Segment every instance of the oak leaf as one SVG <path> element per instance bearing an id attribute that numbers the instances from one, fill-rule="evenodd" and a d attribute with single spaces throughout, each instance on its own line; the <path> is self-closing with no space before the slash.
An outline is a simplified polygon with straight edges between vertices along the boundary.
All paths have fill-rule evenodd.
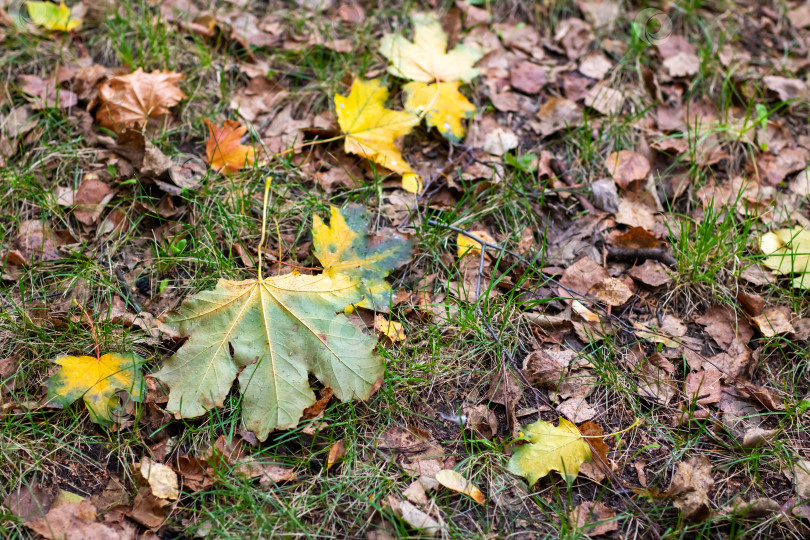
<path id="1" fill-rule="evenodd" d="M 62 1 L 59 5 L 45 1 L 39 2 L 30 1 L 25 3 L 32 21 L 36 24 L 49 30 L 62 31 L 71 31 L 79 27 L 82 21 L 77 18 L 72 18 L 71 9 L 66 6 Z"/>
<path id="2" fill-rule="evenodd" d="M 528 480 L 530 486 L 535 484 L 541 478 L 545 476 L 552 470 L 556 470 L 564 477 L 572 479 L 578 475 L 580 466 L 585 462 L 592 459 L 589 445 L 585 441 L 576 426 L 564 418 L 560 418 L 558 427 L 541 420 L 524 427 L 526 433 L 524 439 L 529 442 L 516 448 L 508 464 L 507 468 L 510 472 L 522 476 Z"/>
<path id="3" fill-rule="evenodd" d="M 326 268 L 321 275 L 288 274 L 241 281 L 220 280 L 213 290 L 201 292 L 185 301 L 168 321 L 187 341 L 155 376 L 170 386 L 167 410 L 188 418 L 202 415 L 209 409 L 222 406 L 234 380 L 238 378 L 244 424 L 262 441 L 273 430 L 295 427 L 306 409 L 316 401 L 307 376 L 312 373 L 341 400 L 366 399 L 373 393 L 384 369 L 383 361 L 374 351 L 376 341 L 350 322 L 342 312 L 364 302 L 372 305 L 381 299 L 390 298 L 390 287 L 384 283 L 385 276 L 410 257 L 411 244 L 408 239 L 392 235 L 384 239 L 369 238 L 365 231 L 368 223 L 360 207 L 351 206 L 342 211 L 333 208 L 330 227 L 317 220 L 313 230 L 315 253 Z M 395 238 L 403 247 L 394 247 Z"/>
<path id="4" fill-rule="evenodd" d="M 404 106 L 407 111 L 415 115 L 424 116 L 429 127 L 436 127 L 443 136 L 455 143 L 465 136 L 465 129 L 462 120 L 471 117 L 476 109 L 458 89 L 461 83 L 460 81 L 430 84 L 415 81 L 406 84 L 403 88 L 406 96 Z"/>
<path id="5" fill-rule="evenodd" d="M 96 117 L 100 124 L 119 133 L 126 128 L 137 126 L 144 128 L 149 119 L 168 114 L 169 108 L 178 104 L 186 96 L 177 85 L 184 74 L 167 71 L 155 71 L 147 74 L 139 67 L 134 73 L 112 77 L 99 88 L 99 98 L 101 105 Z"/>
<path id="6" fill-rule="evenodd" d="M 447 52 L 448 37 L 436 15 L 431 13 L 413 13 L 411 17 L 414 29 L 414 39 L 412 43 L 400 35 L 388 34 L 383 37 L 381 44 L 381 53 L 393 64 L 388 71 L 396 76 L 415 81 L 427 83 L 438 81 L 460 81 L 469 82 L 478 75 L 478 70 L 472 66 L 484 55 L 476 49 L 465 45 L 459 45 Z"/>
<path id="7" fill-rule="evenodd" d="M 405 136 L 419 123 L 419 118 L 411 113 L 386 109 L 384 103 L 388 96 L 388 90 L 379 79 L 367 80 L 355 79 L 348 96 L 334 95 L 338 122 L 345 137 L 344 148 L 346 152 L 360 155 L 386 168 L 403 175 L 403 187 L 413 192 L 420 190 L 421 184 L 409 164 L 405 161 L 395 143 L 396 139 Z"/>
<path id="8" fill-rule="evenodd" d="M 113 412 L 119 404 L 118 392 L 122 390 L 127 392 L 133 401 L 141 401 L 144 391 L 144 381 L 140 366 L 146 361 L 133 353 L 108 353 L 97 358 L 89 356 L 64 356 L 56 358 L 53 362 L 61 366 L 58 372 L 49 379 L 48 386 L 48 402 L 64 407 L 69 405 L 78 399 L 83 398 L 93 422 L 107 426 L 113 422 Z"/>
<path id="9" fill-rule="evenodd" d="M 215 126 L 209 120 L 205 119 L 210 135 L 206 145 L 206 156 L 211 168 L 218 172 L 224 170 L 228 173 L 236 172 L 242 168 L 252 165 L 255 159 L 255 153 L 254 148 L 241 144 L 241 138 L 247 132 L 247 128 L 240 125 L 238 121 L 226 120 L 222 127 Z"/>

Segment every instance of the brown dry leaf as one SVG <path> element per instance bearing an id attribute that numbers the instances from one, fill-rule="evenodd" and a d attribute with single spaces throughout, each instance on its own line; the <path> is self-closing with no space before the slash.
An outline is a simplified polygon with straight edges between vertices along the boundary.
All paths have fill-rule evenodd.
<path id="1" fill-rule="evenodd" d="M 657 287 L 670 284 L 672 281 L 672 276 L 668 273 L 666 268 L 662 263 L 648 259 L 642 265 L 633 267 L 627 271 L 627 274 L 638 281 L 652 287 Z"/>
<path id="2" fill-rule="evenodd" d="M 247 128 L 240 125 L 238 121 L 226 120 L 222 127 L 215 126 L 208 119 L 204 119 L 209 131 L 209 138 L 206 144 L 206 156 L 211 168 L 218 172 L 234 173 L 243 168 L 253 165 L 255 158 L 255 150 L 251 147 L 241 144 L 241 138 L 247 132 Z"/>
<path id="3" fill-rule="evenodd" d="M 327 459 L 327 469 L 330 469 L 332 466 L 343 458 L 345 454 L 345 443 L 343 439 L 332 444 L 329 451 Z"/>
<path id="4" fill-rule="evenodd" d="M 594 39 L 594 36 L 589 25 L 583 20 L 576 18 L 570 18 L 564 20 L 557 25 L 557 32 L 554 37 L 555 40 L 561 42 L 569 59 L 577 59 L 583 56 L 587 51 Z"/>
<path id="5" fill-rule="evenodd" d="M 633 290 L 629 287 L 625 281 L 611 277 L 606 277 L 591 288 L 590 293 L 601 302 L 610 306 L 616 307 L 625 304 L 633 295 Z"/>
<path id="6" fill-rule="evenodd" d="M 785 148 L 778 155 L 768 154 L 763 154 L 758 162 L 765 173 L 765 180 L 767 184 L 774 186 L 780 183 L 789 175 L 803 170 L 807 167 L 808 155 L 808 151 L 801 149 L 795 149 Z"/>
<path id="7" fill-rule="evenodd" d="M 105 182 L 101 181 L 95 173 L 88 173 L 85 177 L 75 194 L 73 198 L 74 210 L 74 215 L 76 219 L 85 225 L 91 225 L 97 222 L 106 204 L 114 197 L 115 193 Z"/>
<path id="8" fill-rule="evenodd" d="M 403 491 L 403 495 L 411 502 L 416 505 L 427 506 L 429 502 L 424 486 L 418 478 L 410 484 L 408 488 Z"/>
<path id="9" fill-rule="evenodd" d="M 466 421 L 465 428 L 471 430 L 480 436 L 486 439 L 491 439 L 498 433 L 498 421 L 496 415 L 488 408 L 486 404 L 482 404 L 475 406 L 464 406 L 463 413 L 466 417 Z"/>
<path id="10" fill-rule="evenodd" d="M 782 101 L 788 101 L 804 97 L 807 93 L 807 86 L 804 81 L 798 79 L 794 79 L 778 76 L 765 76 L 762 80 L 766 87 L 777 94 Z"/>
<path id="11" fill-rule="evenodd" d="M 72 540 L 102 539 L 117 540 L 131 539 L 135 537 L 135 528 L 123 521 L 117 524 L 100 523 L 94 506 L 85 500 L 78 502 L 70 502 L 57 506 L 50 510 L 46 516 L 28 523 L 25 525 L 47 539 Z"/>
<path id="12" fill-rule="evenodd" d="M 592 88 L 587 91 L 584 98 L 585 105 L 594 109 L 604 115 L 611 116 L 615 116 L 620 113 L 625 101 L 625 97 L 623 92 L 612 87 L 604 82 L 600 82 Z"/>
<path id="13" fill-rule="evenodd" d="M 237 91 L 231 101 L 230 108 L 236 110 L 241 117 L 250 122 L 261 116 L 271 112 L 289 93 L 286 88 L 262 75 L 252 78 L 246 87 Z"/>
<path id="14" fill-rule="evenodd" d="M 584 439 L 588 444 L 590 448 L 593 461 L 584 463 L 580 470 L 584 475 L 593 480 L 600 483 L 613 472 L 613 466 L 607 455 L 610 449 L 604 441 L 604 432 L 602 428 L 598 423 L 591 421 L 587 421 L 578 427 Z"/>
<path id="15" fill-rule="evenodd" d="M 178 457 L 175 470 L 182 478 L 184 488 L 194 492 L 203 490 L 213 485 L 214 481 L 214 469 L 208 466 L 207 460 L 197 458 L 187 455 Z"/>
<path id="16" fill-rule="evenodd" d="M 678 338 L 682 337 L 686 334 L 687 328 L 677 316 L 669 314 L 664 315 L 660 324 L 657 319 L 651 319 L 644 322 L 640 322 L 634 323 L 634 328 L 638 329 L 637 334 L 639 338 L 648 339 L 656 343 L 661 343 L 670 348 L 676 348 L 680 345 Z"/>
<path id="17" fill-rule="evenodd" d="M 67 108 L 75 106 L 78 102 L 78 96 L 73 92 L 59 88 L 53 80 L 45 81 L 39 77 L 34 75 L 19 75 L 18 82 L 22 91 L 30 96 L 31 107 L 34 109 L 59 108 Z"/>
<path id="18" fill-rule="evenodd" d="M 438 536 L 445 528 L 441 523 L 408 501 L 402 501 L 389 494 L 387 501 L 393 513 L 414 528 L 419 530 L 424 535 L 430 537 Z"/>
<path id="19" fill-rule="evenodd" d="M 557 406 L 557 410 L 576 424 L 592 420 L 597 414 L 597 410 L 590 405 L 583 396 L 575 396 L 564 401 Z"/>
<path id="20" fill-rule="evenodd" d="M 644 361 L 636 372 L 639 380 L 638 385 L 639 390 L 642 394 L 655 399 L 662 405 L 667 405 L 677 396 L 678 392 L 676 383 L 673 379 L 675 368 L 671 362 L 658 353 L 654 353 L 653 355 Z"/>
<path id="21" fill-rule="evenodd" d="M 683 51 L 667 58 L 663 61 L 662 66 L 671 77 L 675 78 L 692 76 L 698 73 L 700 69 L 700 61 L 696 54 L 687 51 Z"/>
<path id="22" fill-rule="evenodd" d="M 603 535 L 618 530 L 618 521 L 614 519 L 617 515 L 615 511 L 600 502 L 595 503 L 586 501 L 574 508 L 569 517 L 572 526 L 580 530 L 586 535 L 591 537 Z"/>
<path id="23" fill-rule="evenodd" d="M 529 94 L 536 94 L 549 82 L 548 69 L 542 66 L 527 61 L 523 61 L 518 63 L 510 69 L 510 85 L 516 90 Z"/>
<path id="24" fill-rule="evenodd" d="M 674 506 L 680 510 L 684 518 L 688 520 L 703 520 L 709 517 L 711 510 L 710 500 L 708 495 L 714 487 L 714 482 L 711 472 L 712 466 L 707 457 L 702 455 L 689 458 L 687 461 L 679 463 L 668 490 L 667 494 L 674 498 Z"/>
<path id="25" fill-rule="evenodd" d="M 656 210 L 650 205 L 649 197 L 633 193 L 629 193 L 620 200 L 618 209 L 615 214 L 615 219 L 617 223 L 627 225 L 633 227 L 638 227 L 655 232 L 658 228 L 658 222 L 655 215 Z"/>
<path id="26" fill-rule="evenodd" d="M 703 315 L 695 319 L 695 322 L 705 327 L 706 334 L 710 335 L 721 349 L 727 349 L 732 342 L 738 338 L 745 342 L 749 341 L 753 336 L 753 330 L 744 319 L 738 318 L 734 310 L 727 306 L 719 305 L 714 305 L 707 310 Z"/>
<path id="27" fill-rule="evenodd" d="M 22 482 L 3 499 L 3 505 L 22 521 L 27 522 L 45 516 L 50 509 L 59 491 L 55 484 L 46 483 L 36 478 L 30 478 Z"/>
<path id="28" fill-rule="evenodd" d="M 168 501 L 159 499 L 153 495 L 149 487 L 145 486 L 138 491 L 133 502 L 131 510 L 126 514 L 132 519 L 148 528 L 157 528 L 162 524 L 165 518 L 164 504 Z"/>
<path id="29" fill-rule="evenodd" d="M 579 68 L 580 73 L 593 79 L 600 80 L 604 78 L 613 66 L 612 62 L 607 57 L 598 52 L 589 54 L 580 61 Z"/>
<path id="30" fill-rule="evenodd" d="M 59 254 L 58 247 L 62 242 L 53 232 L 49 226 L 38 220 L 25 220 L 20 223 L 20 231 L 17 238 L 16 246 L 28 264 L 35 264 L 46 261 L 53 261 L 62 258 Z"/>
<path id="31" fill-rule="evenodd" d="M 560 130 L 572 128 L 578 126 L 582 123 L 584 118 L 582 110 L 577 103 L 568 99 L 556 97 L 550 98 L 541 105 L 537 115 L 539 119 L 539 123 L 536 129 L 543 137 L 548 136 Z"/>
<path id="32" fill-rule="evenodd" d="M 169 113 L 169 109 L 187 97 L 177 85 L 183 75 L 179 73 L 157 70 L 147 74 L 140 68 L 131 74 L 112 77 L 99 88 L 100 108 L 96 116 L 100 124 L 119 133 L 126 128 L 137 126 L 145 128 L 150 118 L 157 118 Z"/>
<path id="33" fill-rule="evenodd" d="M 582 295 L 587 295 L 592 288 L 609 277 L 606 270 L 589 257 L 583 257 L 567 268 L 558 282 L 566 288 Z M 563 290 L 560 295 L 567 298 L 571 294 Z"/>
<path id="34" fill-rule="evenodd" d="M 616 183 L 623 189 L 629 189 L 634 182 L 646 180 L 650 172 L 650 163 L 645 157 L 637 153 L 625 150 L 613 153 L 608 156 L 605 163 L 606 167 Z"/>
<path id="35" fill-rule="evenodd" d="M 688 374 L 684 384 L 684 392 L 687 398 L 690 402 L 694 401 L 699 404 L 706 405 L 719 402 L 722 394 L 722 373 L 716 369 L 708 368 L 708 369 Z"/>
<path id="36" fill-rule="evenodd" d="M 770 338 L 775 336 L 794 332 L 795 331 L 783 309 L 775 308 L 770 308 L 764 310 L 762 314 L 752 318 L 763 337 Z"/>

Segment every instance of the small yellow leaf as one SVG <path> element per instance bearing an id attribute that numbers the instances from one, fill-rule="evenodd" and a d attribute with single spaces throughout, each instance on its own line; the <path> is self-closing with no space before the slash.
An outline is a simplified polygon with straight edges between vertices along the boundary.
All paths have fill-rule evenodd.
<path id="1" fill-rule="evenodd" d="M 552 470 L 556 470 L 563 476 L 572 479 L 578 475 L 581 464 L 591 460 L 590 448 L 575 425 L 561 417 L 557 426 L 541 420 L 524 427 L 526 433 L 524 438 L 529 442 L 516 448 L 506 468 L 511 472 L 524 477 L 528 480 L 530 486 L 535 484 L 539 479 L 545 476 Z"/>
<path id="2" fill-rule="evenodd" d="M 81 20 L 71 18 L 71 9 L 66 6 L 63 1 L 58 5 L 51 2 L 32 2 L 26 2 L 26 4 L 29 14 L 34 23 L 49 30 L 64 31 L 71 31 L 77 28 L 81 24 Z"/>
<path id="3" fill-rule="evenodd" d="M 344 148 L 346 152 L 360 155 L 386 168 L 403 175 L 413 173 L 411 166 L 405 161 L 395 143 L 397 139 L 406 135 L 419 123 L 419 118 L 411 113 L 386 109 L 384 104 L 388 96 L 388 90 L 379 79 L 365 81 L 356 78 L 348 96 L 334 95 L 338 122 L 345 137 Z"/>
<path id="4" fill-rule="evenodd" d="M 165 465 L 153 461 L 147 457 L 143 457 L 140 466 L 140 473 L 143 478 L 147 480 L 154 496 L 161 499 L 177 500 L 179 496 L 179 488 L 178 477 L 175 471 Z"/>
<path id="5" fill-rule="evenodd" d="M 460 81 L 429 84 L 418 82 L 410 82 L 403 87 L 406 97 L 404 104 L 405 109 L 409 112 L 421 116 L 425 116 L 428 127 L 436 127 L 443 136 L 455 143 L 465 136 L 465 129 L 462 120 L 471 116 L 476 109 L 459 90 Z"/>
<path id="6" fill-rule="evenodd" d="M 141 401 L 144 383 L 141 368 L 144 360 L 133 353 L 104 354 L 99 358 L 87 356 L 62 356 L 53 361 L 62 367 L 48 382 L 48 401 L 65 407 L 81 397 L 87 405 L 92 422 L 106 425 L 112 422 L 112 412 L 119 402 L 118 391 L 123 390 L 129 393 L 131 400 Z"/>
<path id="7" fill-rule="evenodd" d="M 478 70 L 472 66 L 483 56 L 481 52 L 468 46 L 458 45 L 447 53 L 448 37 L 436 15 L 432 13 L 416 13 L 411 15 L 414 31 L 414 41 L 410 42 L 401 35 L 388 34 L 383 37 L 380 51 L 393 65 L 388 69 L 391 74 L 407 79 L 427 83 L 438 81 L 460 81 L 469 82 L 478 75 Z"/>
<path id="8" fill-rule="evenodd" d="M 478 488 L 459 473 L 453 470 L 443 469 L 436 474 L 435 479 L 442 485 L 450 489 L 467 495 L 480 504 L 484 504 L 485 500 L 485 496 Z"/>
<path id="9" fill-rule="evenodd" d="M 343 439 L 334 443 L 330 448 L 327 459 L 327 469 L 330 469 L 333 465 L 344 457 L 345 453 L 345 443 Z"/>
<path id="10" fill-rule="evenodd" d="M 810 271 L 810 232 L 802 227 L 780 229 L 764 234 L 760 241 L 760 249 L 767 257 L 763 260 L 764 265 L 780 274 L 797 274 L 793 280 L 793 287 L 805 289 L 810 288 L 810 276 L 806 276 Z"/>
<path id="11" fill-rule="evenodd" d="M 418 174 L 414 173 L 406 173 L 402 175 L 402 186 L 405 191 L 416 194 L 422 191 L 423 184 L 421 178 Z"/>
<path id="12" fill-rule="evenodd" d="M 406 337 L 402 324 L 395 321 L 391 321 L 384 316 L 379 314 L 375 315 L 375 328 L 393 342 L 404 341 Z"/>
<path id="13" fill-rule="evenodd" d="M 457 234 L 457 247 L 458 257 L 460 258 L 469 253 L 475 255 L 480 254 L 482 245 L 481 243 L 461 233 Z M 482 230 L 472 230 L 470 233 L 486 243 L 497 245 L 497 242 L 492 238 L 490 234 Z"/>

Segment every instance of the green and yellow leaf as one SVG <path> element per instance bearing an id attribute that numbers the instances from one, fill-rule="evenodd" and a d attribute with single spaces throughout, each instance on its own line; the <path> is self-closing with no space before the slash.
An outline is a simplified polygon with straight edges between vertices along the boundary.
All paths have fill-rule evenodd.
<path id="1" fill-rule="evenodd" d="M 341 400 L 367 399 L 385 370 L 382 360 L 374 351 L 376 339 L 365 334 L 348 320 L 343 311 L 372 297 L 369 287 L 383 295 L 383 278 L 396 266 L 407 251 L 396 247 L 388 239 L 377 243 L 366 234 L 367 224 L 359 210 L 351 208 L 343 212 L 333 209 L 331 227 L 316 222 L 314 234 L 317 255 L 327 269 L 320 275 L 291 274 L 241 281 L 220 280 L 213 290 L 201 292 L 185 301 L 168 321 L 187 341 L 155 376 L 170 386 L 168 410 L 188 418 L 202 415 L 209 409 L 222 406 L 234 380 L 238 378 L 244 424 L 263 441 L 272 430 L 295 427 L 306 409 L 316 401 L 307 374 L 312 373 Z"/>
<path id="2" fill-rule="evenodd" d="M 474 105 L 458 90 L 461 83 L 460 81 L 429 84 L 420 82 L 409 82 L 403 88 L 406 97 L 404 106 L 407 111 L 420 117 L 424 116 L 429 127 L 436 127 L 443 136 L 455 143 L 465 136 L 465 129 L 462 120 L 470 117 L 475 111 Z"/>
<path id="3" fill-rule="evenodd" d="M 388 96 L 388 90 L 379 79 L 367 80 L 355 79 L 348 96 L 335 95 L 336 112 L 339 124 L 345 137 L 344 148 L 346 152 L 360 155 L 386 168 L 403 175 L 415 175 L 410 165 L 405 161 L 395 140 L 408 134 L 419 122 L 419 118 L 411 113 L 386 109 L 384 104 Z"/>
<path id="4" fill-rule="evenodd" d="M 760 241 L 760 249 L 767 257 L 763 260 L 763 264 L 778 274 L 794 274 L 793 286 L 797 288 L 810 289 L 810 236 L 810 232 L 802 227 L 780 229 L 764 234 Z"/>
<path id="5" fill-rule="evenodd" d="M 427 83 L 438 81 L 460 81 L 469 82 L 478 75 L 478 70 L 472 66 L 483 56 L 480 51 L 464 45 L 459 45 L 447 52 L 448 37 L 436 15 L 432 13 L 413 13 L 411 17 L 414 29 L 414 39 L 412 43 L 400 35 L 388 34 L 383 37 L 381 44 L 381 52 L 392 64 L 388 71 L 396 76 L 415 81 Z"/>
<path id="6" fill-rule="evenodd" d="M 557 426 L 541 420 L 524 427 L 525 433 L 524 439 L 529 442 L 516 448 L 509 462 L 507 467 L 510 472 L 525 477 L 531 486 L 551 471 L 556 470 L 564 477 L 572 479 L 578 475 L 580 467 L 584 462 L 591 460 L 590 448 L 575 425 L 561 417 Z"/>
<path id="7" fill-rule="evenodd" d="M 62 2 L 58 5 L 48 1 L 37 2 L 31 1 L 26 3 L 29 14 L 34 23 L 49 30 L 60 31 L 71 31 L 80 26 L 82 20 L 73 18 L 72 17 L 71 9 Z"/>
<path id="8" fill-rule="evenodd" d="M 145 360 L 132 353 L 103 354 L 100 358 L 88 356 L 64 356 L 56 358 L 53 362 L 61 366 L 58 372 L 50 378 L 48 385 L 48 402 L 65 407 L 82 397 L 89 411 L 91 420 L 99 424 L 108 425 L 113 422 L 112 413 L 119 404 L 118 391 L 125 390 L 133 401 L 140 401 L 143 393 L 144 384 L 141 367 Z"/>
<path id="9" fill-rule="evenodd" d="M 360 205 L 349 205 L 342 209 L 332 207 L 329 225 L 325 224 L 318 216 L 313 216 L 313 252 L 324 267 L 325 274 L 332 276 L 342 275 L 348 277 L 364 295 L 364 299 L 356 304 L 361 307 L 369 308 L 386 312 L 391 304 L 391 288 L 384 278 L 394 270 L 410 260 L 413 250 L 413 241 L 406 236 L 395 233 L 376 237 L 368 234 L 368 219 L 364 208 Z"/>

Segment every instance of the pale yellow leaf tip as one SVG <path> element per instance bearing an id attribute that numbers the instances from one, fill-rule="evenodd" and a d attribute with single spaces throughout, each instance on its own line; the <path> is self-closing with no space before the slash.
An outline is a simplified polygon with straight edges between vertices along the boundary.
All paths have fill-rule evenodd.
<path id="1" fill-rule="evenodd" d="M 480 504 L 484 504 L 485 500 L 485 495 L 472 483 L 459 473 L 453 470 L 445 469 L 440 471 L 436 474 L 435 478 L 440 484 L 449 489 L 467 495 Z"/>

